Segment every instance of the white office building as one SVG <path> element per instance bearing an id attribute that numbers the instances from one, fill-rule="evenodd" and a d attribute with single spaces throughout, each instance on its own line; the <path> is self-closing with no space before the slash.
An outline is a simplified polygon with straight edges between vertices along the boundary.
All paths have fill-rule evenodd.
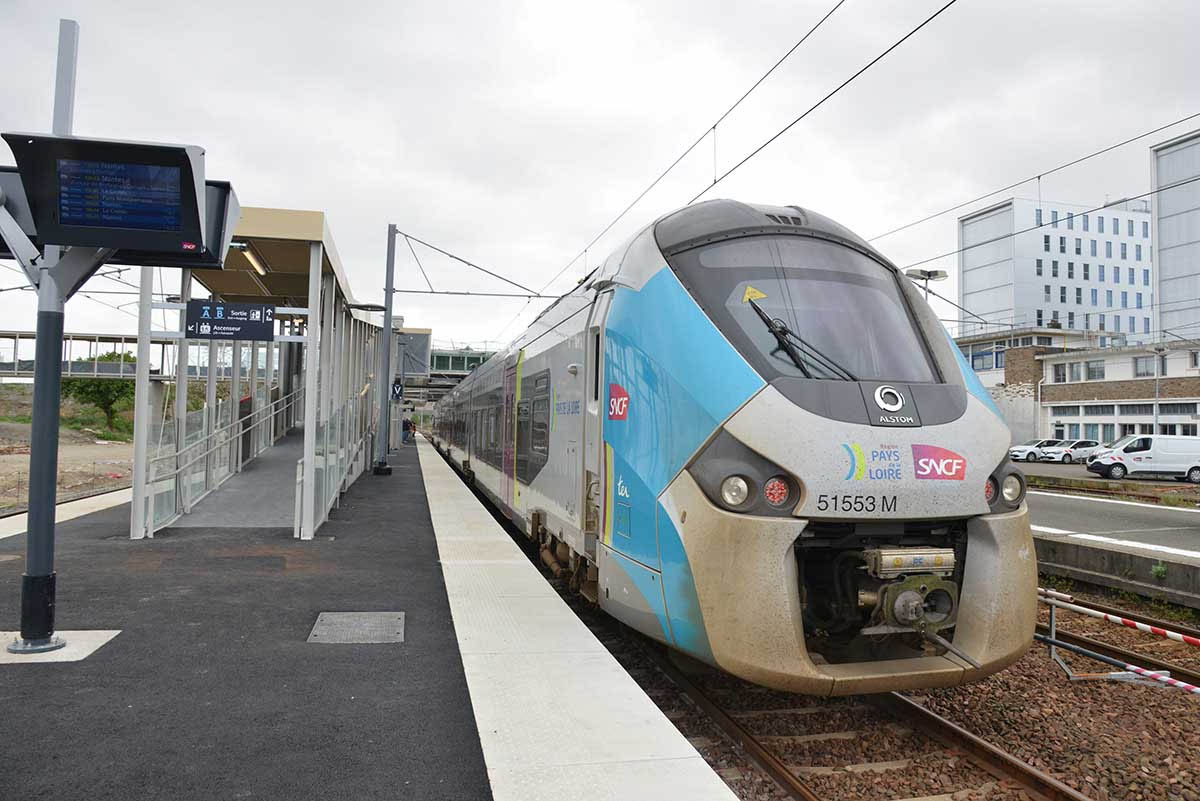
<path id="1" fill-rule="evenodd" d="M 959 218 L 959 304 L 970 312 L 966 318 L 978 315 L 992 323 L 964 322 L 958 327 L 959 336 L 982 332 L 1001 333 L 1008 328 L 1039 328 L 1045 326 L 1096 333 L 1100 346 L 1150 341 L 1155 323 L 1155 282 L 1149 201 L 1141 200 L 1116 202 L 1097 212 L 1084 205 L 1014 197 Z"/>
<path id="2" fill-rule="evenodd" d="M 1192 180 L 1200 177 L 1200 129 L 1157 145 L 1151 148 L 1152 186 L 1156 191 L 1152 198 L 1155 251 L 1152 258 L 1156 266 L 1156 295 L 1163 300 L 1157 308 L 1157 330 L 1163 331 L 1165 340 L 1200 337 L 1200 180 Z"/>

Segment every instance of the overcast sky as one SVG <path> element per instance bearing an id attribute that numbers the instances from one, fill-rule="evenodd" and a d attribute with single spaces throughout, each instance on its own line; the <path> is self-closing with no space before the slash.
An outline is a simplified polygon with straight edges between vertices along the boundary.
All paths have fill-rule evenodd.
<path id="1" fill-rule="evenodd" d="M 645 2 L 391 3 L 132 2 L 0 0 L 6 70 L 0 82 L 0 130 L 49 130 L 58 18 L 81 23 L 76 135 L 189 143 L 206 147 L 208 178 L 231 180 L 243 205 L 324 210 L 357 300 L 381 301 L 387 222 L 527 285 L 539 289 L 834 4 L 834 0 Z M 960 0 L 949 10 L 705 196 L 804 206 L 828 215 L 867 237 L 1200 110 L 1199 4 L 1191 0 L 1057 2 Z M 716 130 L 716 167 L 722 172 L 942 5 L 945 0 L 849 0 Z M 431 327 L 439 342 L 510 339 L 546 302 L 397 295 L 397 310 L 409 325 Z M 1042 197 L 1086 204 L 1150 189 L 1148 145 L 1198 126 L 1198 120 L 1043 180 Z M 631 232 L 684 203 L 713 180 L 714 145 L 706 140 L 587 255 L 592 266 Z M 901 266 L 955 248 L 955 214 L 876 243 Z M 428 251 L 418 251 L 436 289 L 506 290 L 504 285 Z M 136 331 L 136 319 L 82 297 L 68 303 L 66 330 Z M 33 327 L 36 305 L 30 292 L 0 292 L 1 327 Z M 424 287 L 412 258 L 401 244 L 397 261 L 397 286 Z M 550 288 L 564 292 L 586 271 L 582 259 Z M 955 296 L 954 260 L 945 261 L 953 276 L 938 289 Z M 16 286 L 21 276 L 0 269 L 0 286 Z M 97 280 L 89 288 L 119 290 L 121 286 Z M 105 295 L 115 305 L 134 298 Z"/>

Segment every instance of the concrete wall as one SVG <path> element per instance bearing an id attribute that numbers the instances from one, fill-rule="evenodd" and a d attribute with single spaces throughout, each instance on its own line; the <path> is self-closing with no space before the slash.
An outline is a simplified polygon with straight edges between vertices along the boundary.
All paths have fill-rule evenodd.
<path id="1" fill-rule="evenodd" d="M 1010 430 L 1013 443 L 1019 443 L 1037 437 L 1037 413 L 1035 399 L 1035 386 L 1029 384 L 999 385 L 988 389 Z"/>

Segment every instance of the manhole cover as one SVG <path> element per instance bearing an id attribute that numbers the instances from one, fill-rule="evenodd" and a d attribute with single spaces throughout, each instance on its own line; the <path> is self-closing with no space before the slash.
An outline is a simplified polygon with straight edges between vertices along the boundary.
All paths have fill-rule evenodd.
<path id="1" fill-rule="evenodd" d="M 398 643 L 404 641 L 405 612 L 321 612 L 307 640 L 311 643 Z"/>

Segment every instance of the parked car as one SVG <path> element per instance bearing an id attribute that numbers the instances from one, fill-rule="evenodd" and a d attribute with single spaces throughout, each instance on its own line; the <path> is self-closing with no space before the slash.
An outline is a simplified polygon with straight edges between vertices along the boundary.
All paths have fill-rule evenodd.
<path id="1" fill-rule="evenodd" d="M 1009 452 L 1009 456 L 1012 461 L 1027 461 L 1032 462 L 1040 459 L 1042 452 L 1042 448 L 1058 445 L 1062 441 L 1057 439 L 1037 439 L 1027 441 L 1018 445 L 1011 446 Z"/>
<path id="2" fill-rule="evenodd" d="M 1041 448 L 1041 460 L 1059 462 L 1066 464 L 1074 462 L 1086 462 L 1089 456 L 1097 449 L 1101 447 L 1099 442 L 1094 440 L 1082 439 L 1078 440 L 1065 440 L 1056 445 Z"/>
<path id="3" fill-rule="evenodd" d="M 1101 455 L 1087 465 L 1087 471 L 1118 480 L 1128 477 L 1149 478 L 1177 478 L 1200 484 L 1200 437 L 1190 437 L 1167 435 L 1129 436 L 1118 441 L 1109 453 Z"/>

